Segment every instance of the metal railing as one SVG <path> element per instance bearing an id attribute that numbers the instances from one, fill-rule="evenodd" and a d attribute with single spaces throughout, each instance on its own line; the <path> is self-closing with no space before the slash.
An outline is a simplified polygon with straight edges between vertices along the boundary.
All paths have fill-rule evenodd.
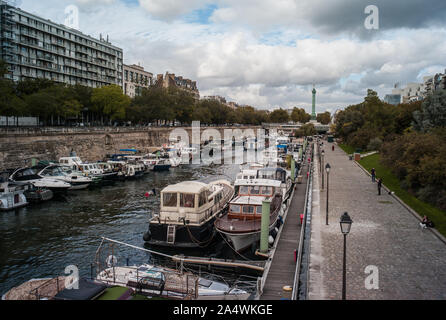
<path id="1" fill-rule="evenodd" d="M 312 156 L 312 160 L 309 165 L 309 176 L 307 181 L 305 201 L 304 210 L 304 216 L 302 222 L 300 237 L 298 251 L 298 255 L 296 265 L 295 277 L 294 278 L 292 296 L 291 300 L 298 300 L 298 295 L 300 287 L 300 279 L 302 264 L 302 256 L 304 245 L 305 239 L 305 235 L 307 224 L 307 218 L 310 213 L 311 216 L 311 207 L 312 195 L 311 197 L 312 188 L 313 166 L 314 160 Z"/>

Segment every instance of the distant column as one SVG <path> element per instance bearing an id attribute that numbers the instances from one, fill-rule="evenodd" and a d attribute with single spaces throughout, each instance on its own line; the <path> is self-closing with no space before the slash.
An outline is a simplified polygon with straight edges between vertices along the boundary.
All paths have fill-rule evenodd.
<path id="1" fill-rule="evenodd" d="M 316 90 L 313 85 L 312 96 L 312 111 L 311 120 L 315 120 L 317 119 L 316 112 Z"/>

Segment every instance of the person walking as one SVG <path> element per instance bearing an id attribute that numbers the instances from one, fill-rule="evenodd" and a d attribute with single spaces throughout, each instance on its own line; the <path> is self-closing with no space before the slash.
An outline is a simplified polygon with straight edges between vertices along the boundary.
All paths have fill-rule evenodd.
<path id="1" fill-rule="evenodd" d="M 335 148 L 333 144 L 332 146 L 332 150 L 333 152 Z"/>
<path id="2" fill-rule="evenodd" d="M 376 176 L 376 172 L 375 168 L 372 168 L 371 173 L 372 182 L 375 182 Z"/>
<path id="3" fill-rule="evenodd" d="M 378 189 L 378 195 L 381 195 L 382 179 L 380 177 L 377 182 L 379 183 L 377 183 Z"/>

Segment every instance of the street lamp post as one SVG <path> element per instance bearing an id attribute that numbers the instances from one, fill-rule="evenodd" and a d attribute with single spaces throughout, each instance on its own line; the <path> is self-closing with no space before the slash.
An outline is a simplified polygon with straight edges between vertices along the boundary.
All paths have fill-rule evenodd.
<path id="1" fill-rule="evenodd" d="M 327 165 L 326 164 L 325 169 L 327 173 L 327 186 L 326 203 L 326 225 L 328 225 L 328 213 L 329 195 L 329 174 L 331 166 L 328 162 Z"/>
<path id="2" fill-rule="evenodd" d="M 324 165 L 324 160 L 325 152 L 323 149 L 321 152 L 321 166 L 322 170 L 321 168 L 322 178 L 322 188 L 321 188 L 323 191 L 324 187 L 324 169 L 323 171 Z"/>
<path id="3" fill-rule="evenodd" d="M 344 237 L 344 242 L 343 263 L 343 275 L 342 294 L 342 300 L 346 300 L 346 237 L 350 230 L 352 222 L 353 222 L 347 212 L 346 212 L 341 216 L 340 223 L 341 231 Z"/>

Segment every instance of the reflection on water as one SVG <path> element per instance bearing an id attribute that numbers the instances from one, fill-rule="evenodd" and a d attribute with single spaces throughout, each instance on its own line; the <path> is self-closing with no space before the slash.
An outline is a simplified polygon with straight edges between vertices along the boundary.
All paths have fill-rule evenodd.
<path id="1" fill-rule="evenodd" d="M 204 166 L 191 165 L 180 168 L 174 168 L 167 172 L 152 172 L 140 180 L 134 181 L 119 182 L 114 185 L 94 190 L 73 191 L 64 197 L 41 205 L 24 208 L 16 212 L 0 213 L 0 294 L 4 293 L 11 288 L 33 278 L 50 277 L 63 274 L 66 266 L 75 264 L 80 270 L 81 275 L 90 275 L 90 266 L 93 261 L 102 236 L 141 247 L 145 244 L 142 238 L 148 227 L 148 220 L 154 211 L 159 210 L 159 191 L 166 186 L 186 180 L 198 180 L 208 182 L 212 180 L 234 178 L 239 169 L 239 165 Z M 119 264 L 125 264 L 128 258 L 131 265 L 146 262 L 150 259 L 150 254 L 129 248 L 120 247 Z M 145 192 L 154 188 L 158 191 L 156 197 L 144 198 Z M 206 252 L 206 255 L 221 253 L 223 249 L 220 244 L 213 248 L 214 253 Z M 176 254 L 184 253 L 176 251 L 169 253 Z"/>

